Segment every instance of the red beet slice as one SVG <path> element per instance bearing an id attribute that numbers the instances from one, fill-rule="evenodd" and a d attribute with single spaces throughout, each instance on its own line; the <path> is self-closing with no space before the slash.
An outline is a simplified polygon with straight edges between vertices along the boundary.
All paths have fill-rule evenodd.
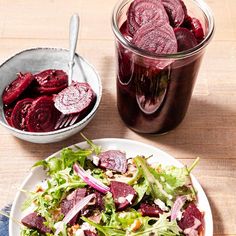
<path id="1" fill-rule="evenodd" d="M 190 49 L 194 47 L 198 44 L 196 39 L 192 32 L 185 28 L 179 27 L 180 28 L 175 28 L 174 30 L 178 45 L 178 52 L 184 51 Z"/>
<path id="2" fill-rule="evenodd" d="M 26 74 L 19 73 L 18 75 L 17 73 L 17 78 L 11 83 L 6 87 L 3 93 L 2 98 L 4 104 L 7 105 L 11 104 L 13 102 L 27 89 L 34 79 L 33 75 L 30 73 L 24 73 Z"/>
<path id="3" fill-rule="evenodd" d="M 39 215 L 35 212 L 33 212 L 26 216 L 21 220 L 22 224 L 31 229 L 37 230 L 38 232 L 43 233 L 41 234 L 51 233 L 51 229 L 45 226 L 44 222 L 46 222 L 45 218 Z"/>
<path id="4" fill-rule="evenodd" d="M 194 35 L 198 41 L 199 41 L 203 40 L 204 36 L 204 31 L 200 21 L 199 20 L 195 18 L 191 18 L 190 16 L 187 16 L 183 24 L 183 27 L 185 27 L 189 29 Z"/>
<path id="5" fill-rule="evenodd" d="M 68 83 L 68 77 L 66 73 L 62 70 L 57 70 L 49 69 L 36 74 L 35 73 L 36 85 L 36 91 L 37 91 L 41 94 L 51 94 L 60 92 L 62 90 L 67 87 Z"/>
<path id="6" fill-rule="evenodd" d="M 173 30 L 171 26 L 168 24 L 164 22 L 158 21 L 160 22 L 154 22 L 148 23 L 142 26 L 136 33 L 133 38 L 132 43 L 133 43 L 138 47 L 144 50 L 155 53 L 160 54 L 169 54 L 176 53 L 177 51 L 177 43 L 175 35 Z"/>
<path id="7" fill-rule="evenodd" d="M 195 18 L 192 18 L 192 22 L 191 23 L 192 27 L 192 31 L 195 36 L 198 40 L 202 40 L 204 37 L 204 33 L 203 28 L 199 20 Z"/>
<path id="8" fill-rule="evenodd" d="M 133 34 L 143 25 L 152 21 L 160 21 L 164 22 L 169 23 L 168 15 L 167 14 L 161 1 L 155 0 L 137 0 L 133 1 L 128 10 L 127 14 L 127 18 L 128 28 L 131 35 L 135 35 Z"/>
<path id="9" fill-rule="evenodd" d="M 52 97 L 46 96 L 42 96 L 35 100 L 34 100 L 30 108 L 29 109 L 25 119 L 28 131 L 33 132 L 48 132 L 54 130 L 55 125 L 60 115 L 60 112 L 55 108 L 54 103 Z"/>
<path id="10" fill-rule="evenodd" d="M 73 84 L 63 90 L 54 97 L 55 106 L 58 110 L 64 114 L 70 114 L 79 113 L 87 109 L 94 100 L 96 98 L 95 94 L 89 84 L 87 83 L 74 82 Z"/>
<path id="11" fill-rule="evenodd" d="M 158 216 L 164 212 L 157 206 L 155 205 L 150 205 L 146 203 L 142 203 L 140 206 L 140 211 L 141 209 L 142 216 L 156 217 L 160 217 Z"/>
<path id="12" fill-rule="evenodd" d="M 136 192 L 133 187 L 125 183 L 116 181 L 111 181 L 110 188 L 117 210 L 123 210 L 130 206 L 134 201 L 137 195 Z"/>
<path id="13" fill-rule="evenodd" d="M 65 216 L 76 204 L 78 202 L 83 198 L 86 196 L 87 190 L 84 188 L 80 188 L 75 190 L 70 194 L 63 200 L 62 201 L 60 205 L 61 209 L 61 211 L 64 215 Z M 69 225 L 74 225 L 76 222 L 78 217 L 78 213 L 69 223 Z"/>
<path id="14" fill-rule="evenodd" d="M 181 25 L 183 23 L 185 18 L 187 14 L 187 9 L 183 1 L 181 0 L 162 0 L 162 2 L 167 13 L 169 17 L 170 22 L 172 26 L 177 27 Z"/>
<path id="15" fill-rule="evenodd" d="M 87 236 L 97 236 L 99 235 L 89 230 L 84 230 L 84 235 Z"/>
<path id="16" fill-rule="evenodd" d="M 199 220 L 201 222 L 203 222 L 203 215 L 199 210 L 194 203 L 191 203 L 185 210 L 182 216 L 182 218 L 178 223 L 179 227 L 184 230 L 184 229 L 191 228 L 194 224 L 195 218 Z"/>
<path id="17" fill-rule="evenodd" d="M 25 118 L 28 112 L 28 111 L 32 104 L 33 100 L 34 99 L 29 98 L 25 98 L 25 99 L 18 101 L 15 106 L 12 112 L 11 117 L 11 122 L 12 126 L 18 129 L 23 130 L 27 130 L 27 127 L 25 122 Z"/>
<path id="18" fill-rule="evenodd" d="M 125 153 L 122 152 L 118 150 L 108 150 L 110 151 L 102 152 L 99 156 L 99 166 L 102 168 L 108 169 L 119 172 L 123 174 L 127 171 L 127 159 Z"/>

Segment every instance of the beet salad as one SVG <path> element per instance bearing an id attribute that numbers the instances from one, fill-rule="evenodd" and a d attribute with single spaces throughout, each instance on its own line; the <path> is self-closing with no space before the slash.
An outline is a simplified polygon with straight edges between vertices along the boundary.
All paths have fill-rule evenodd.
<path id="1" fill-rule="evenodd" d="M 143 235 L 148 236 L 152 235 L 161 236 L 189 236 L 204 235 L 204 215 L 197 205 L 197 195 L 190 178 L 190 173 L 196 164 L 196 161 L 190 168 L 184 167 L 180 168 L 173 166 L 164 166 L 159 163 L 156 156 L 157 163 L 150 165 L 148 157 L 140 156 L 129 157 L 123 150 L 103 150 L 92 142 L 84 137 L 89 145 L 89 149 L 82 149 L 77 146 L 63 149 L 60 155 L 36 163 L 34 167 L 41 166 L 46 170 L 48 178 L 39 185 L 32 191 L 22 190 L 29 196 L 23 206 L 24 216 L 22 220 L 21 235 L 50 236 L 56 235 L 63 236 L 130 236 Z"/>

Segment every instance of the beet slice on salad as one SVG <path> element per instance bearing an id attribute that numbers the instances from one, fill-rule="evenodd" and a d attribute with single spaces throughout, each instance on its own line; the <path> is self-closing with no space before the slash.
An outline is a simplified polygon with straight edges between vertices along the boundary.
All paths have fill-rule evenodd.
<path id="1" fill-rule="evenodd" d="M 29 108 L 31 107 L 32 103 L 34 100 L 30 98 L 26 98 L 17 102 L 11 114 L 11 125 L 16 128 L 22 130 L 27 130 L 27 126 L 25 120 L 26 117 L 28 113 Z"/>
<path id="2" fill-rule="evenodd" d="M 198 44 L 196 39 L 192 32 L 185 28 L 179 27 L 180 28 L 175 28 L 174 30 L 178 45 L 178 52 L 184 51 L 190 49 L 194 47 Z"/>
<path id="3" fill-rule="evenodd" d="M 143 25 L 152 21 L 160 21 L 164 22 L 169 23 L 168 15 L 167 14 L 161 1 L 155 0 L 136 0 L 131 3 L 131 4 L 127 13 L 127 20 L 129 32 L 133 36 L 137 30 Z"/>
<path id="4" fill-rule="evenodd" d="M 118 150 L 108 150 L 110 151 L 106 151 L 99 154 L 99 167 L 112 170 L 124 174 L 127 170 L 128 163 L 127 162 L 126 154 Z"/>
<path id="5" fill-rule="evenodd" d="M 151 205 L 147 203 L 142 203 L 140 206 L 140 210 L 142 214 L 142 216 L 156 217 L 160 217 L 158 216 L 164 212 L 159 208 L 159 207 L 155 205 Z"/>
<path id="6" fill-rule="evenodd" d="M 71 85 L 63 90 L 54 97 L 55 106 L 58 110 L 64 114 L 70 114 L 79 113 L 87 109 L 93 103 L 96 98 L 96 96 L 94 92 L 88 83 L 73 82 L 72 85 Z"/>
<path id="7" fill-rule="evenodd" d="M 132 205 L 137 195 L 137 194 L 133 187 L 125 183 L 116 181 L 111 181 L 110 188 L 117 210 L 123 210 Z"/>
<path id="8" fill-rule="evenodd" d="M 97 236 L 99 235 L 89 230 L 84 230 L 84 235 L 87 236 Z"/>
<path id="9" fill-rule="evenodd" d="M 187 14 L 187 10 L 185 5 L 183 1 L 181 0 L 162 0 L 162 2 L 167 13 L 169 17 L 171 25 L 174 27 L 178 27 L 179 26 L 183 23 L 185 18 Z"/>
<path id="10" fill-rule="evenodd" d="M 203 218 L 203 214 L 202 214 L 194 203 L 190 203 L 188 207 L 187 207 L 183 213 L 182 218 L 178 223 L 178 224 L 182 230 L 189 229 L 193 227 L 194 229 L 192 230 L 201 230 L 202 226 Z M 196 222 L 197 221 L 199 222 Z"/>
<path id="11" fill-rule="evenodd" d="M 31 229 L 34 229 L 38 231 L 43 234 L 50 233 L 51 233 L 51 229 L 45 226 L 44 222 L 46 222 L 46 219 L 43 217 L 39 215 L 35 212 L 34 212 L 32 213 L 31 213 L 26 216 L 21 220 L 22 224 Z"/>
<path id="12" fill-rule="evenodd" d="M 48 96 L 42 96 L 35 100 L 34 100 L 30 108 L 29 109 L 25 119 L 28 131 L 33 132 L 48 132 L 54 130 L 55 125 L 60 115 L 60 112 L 55 108 L 54 103 L 52 97 Z"/>
<path id="13" fill-rule="evenodd" d="M 4 107 L 4 114 L 5 118 L 8 123 L 8 124 L 12 126 L 11 121 L 11 115 L 14 107 L 10 106 L 6 106 L 8 107 Z"/>
<path id="14" fill-rule="evenodd" d="M 68 77 L 66 73 L 62 70 L 61 70 L 47 69 L 49 70 L 45 70 L 37 74 L 35 74 L 36 85 L 35 89 L 41 94 L 52 94 L 60 92 L 62 90 L 67 87 L 68 83 Z"/>
<path id="15" fill-rule="evenodd" d="M 136 46 L 144 50 L 155 53 L 160 54 L 169 54 L 176 53 L 177 51 L 177 43 L 176 38 L 174 32 L 172 28 L 168 23 L 161 21 L 154 21 L 156 22 L 151 22 L 144 25 L 140 28 L 138 29 L 133 38 L 132 41 Z"/>
<path id="16" fill-rule="evenodd" d="M 27 89 L 34 79 L 33 75 L 31 73 L 27 73 L 23 74 L 24 73 L 18 73 L 16 79 L 6 87 L 2 95 L 2 98 L 4 105 L 8 105 L 15 101 L 23 92 Z"/>
<path id="17" fill-rule="evenodd" d="M 61 209 L 62 214 L 63 212 L 64 217 L 76 204 L 78 202 L 84 198 L 86 196 L 87 190 L 86 188 L 79 188 L 75 190 L 70 194 L 63 200 L 62 201 L 60 205 Z M 78 217 L 78 213 L 71 221 L 70 219 L 69 225 L 74 225 L 76 222 Z"/>

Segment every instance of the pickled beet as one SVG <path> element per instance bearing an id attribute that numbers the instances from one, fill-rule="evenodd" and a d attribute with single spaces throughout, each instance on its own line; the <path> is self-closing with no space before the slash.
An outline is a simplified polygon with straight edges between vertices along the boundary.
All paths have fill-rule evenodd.
<path id="1" fill-rule="evenodd" d="M 110 188 L 117 210 L 123 210 L 130 206 L 134 201 L 137 195 L 137 194 L 133 187 L 125 183 L 116 181 L 111 181 Z"/>
<path id="2" fill-rule="evenodd" d="M 147 203 L 142 203 L 140 206 L 140 210 L 142 214 L 142 216 L 156 217 L 160 217 L 158 216 L 164 212 L 159 208 L 159 207 L 155 205 L 151 205 Z"/>
<path id="3" fill-rule="evenodd" d="M 169 54 L 176 53 L 177 51 L 177 43 L 174 32 L 172 28 L 168 23 L 161 21 L 154 21 L 156 22 L 151 22 L 144 25 L 140 28 L 137 31 L 134 36 L 131 42 L 141 49 L 151 52 L 159 54 Z"/>
<path id="4" fill-rule="evenodd" d="M 17 73 L 17 78 L 11 83 L 6 87 L 2 95 L 2 98 L 4 105 L 8 105 L 15 101 L 23 92 L 27 89 L 34 79 L 33 75 L 30 73 L 24 73 L 26 74 L 19 73 L 18 75 Z"/>
<path id="5" fill-rule="evenodd" d="M 195 218 L 199 220 L 201 223 L 203 220 L 203 214 L 202 214 L 194 203 L 191 203 L 185 210 L 183 213 L 182 218 L 178 223 L 179 227 L 184 230 L 185 229 L 190 228 L 194 225 L 195 219 Z"/>
<path id="6" fill-rule="evenodd" d="M 103 168 L 112 170 L 124 174 L 127 170 L 127 165 L 128 167 L 127 160 L 125 153 L 122 152 L 118 150 L 108 150 L 110 151 L 103 152 L 99 154 L 99 166 Z"/>
<path id="7" fill-rule="evenodd" d="M 155 21 L 159 21 L 169 23 L 168 16 L 161 1 L 153 0 L 136 0 L 131 3 L 131 4 L 127 13 L 127 20 L 129 32 L 133 36 L 137 30 L 143 25 L 150 22 Z"/>
<path id="8" fill-rule="evenodd" d="M 87 109 L 90 105 L 96 98 L 94 91 L 92 89 L 88 83 L 84 83 L 74 82 L 71 85 L 63 90 L 54 97 L 55 106 L 58 110 L 64 114 L 70 114 L 79 113 Z"/>
<path id="9" fill-rule="evenodd" d="M 35 100 L 34 100 L 31 106 L 28 111 L 27 116 L 26 114 L 25 120 L 27 128 L 28 131 L 33 132 L 48 132 L 54 130 L 55 125 L 60 115 L 60 112 L 55 108 L 54 103 L 52 97 L 48 96 L 42 96 Z"/>
<path id="10" fill-rule="evenodd" d="M 204 39 L 204 32 L 201 22 L 197 19 L 193 17 L 193 18 L 189 16 L 187 16 L 183 24 L 183 27 L 185 27 L 191 31 L 194 35 L 196 39 L 200 42 Z"/>
<path id="11" fill-rule="evenodd" d="M 187 10 L 185 5 L 183 1 L 181 0 L 162 0 L 162 2 L 167 13 L 169 17 L 171 25 L 174 27 L 178 27 L 179 26 L 183 23 L 185 18 L 187 14 Z"/>
<path id="12" fill-rule="evenodd" d="M 25 98 L 17 102 L 11 114 L 11 125 L 16 128 L 22 130 L 27 130 L 27 127 L 25 119 L 28 113 L 28 111 L 32 104 L 33 100 L 34 99 L 29 98 Z"/>
<path id="13" fill-rule="evenodd" d="M 68 77 L 66 73 L 62 70 L 58 70 L 48 69 L 49 70 L 45 70 L 39 73 L 34 75 L 35 77 L 36 83 L 35 90 L 41 94 L 52 94 L 60 92 L 62 90 L 67 87 L 68 83 Z"/>
<path id="14" fill-rule="evenodd" d="M 50 229 L 43 223 L 47 221 L 46 220 L 45 218 L 39 215 L 35 212 L 33 212 L 24 217 L 21 221 L 22 224 L 31 229 L 34 229 L 43 234 L 50 233 L 51 233 L 51 229 Z"/>
<path id="15" fill-rule="evenodd" d="M 196 39 L 192 32 L 185 28 L 179 27 L 180 28 L 175 28 L 174 31 L 177 41 L 178 45 L 178 52 L 181 52 L 190 49 L 194 47 L 198 44 Z"/>
<path id="16" fill-rule="evenodd" d="M 86 188 L 79 188 L 75 190 L 64 199 L 62 201 L 60 205 L 61 211 L 62 212 L 64 216 L 81 200 L 85 197 L 87 192 Z M 69 225 L 74 225 L 76 223 L 78 216 L 78 214 L 70 220 Z"/>

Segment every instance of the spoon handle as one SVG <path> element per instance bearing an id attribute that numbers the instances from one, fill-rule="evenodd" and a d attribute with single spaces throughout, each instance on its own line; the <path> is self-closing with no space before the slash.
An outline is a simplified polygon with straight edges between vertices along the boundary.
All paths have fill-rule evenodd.
<path id="1" fill-rule="evenodd" d="M 70 85 L 72 81 L 73 68 L 75 52 L 76 50 L 77 41 L 78 37 L 79 23 L 79 16 L 77 14 L 73 14 L 70 20 L 70 27 L 69 44 L 69 49 L 70 47 L 69 56 L 69 70 L 68 85 Z"/>

